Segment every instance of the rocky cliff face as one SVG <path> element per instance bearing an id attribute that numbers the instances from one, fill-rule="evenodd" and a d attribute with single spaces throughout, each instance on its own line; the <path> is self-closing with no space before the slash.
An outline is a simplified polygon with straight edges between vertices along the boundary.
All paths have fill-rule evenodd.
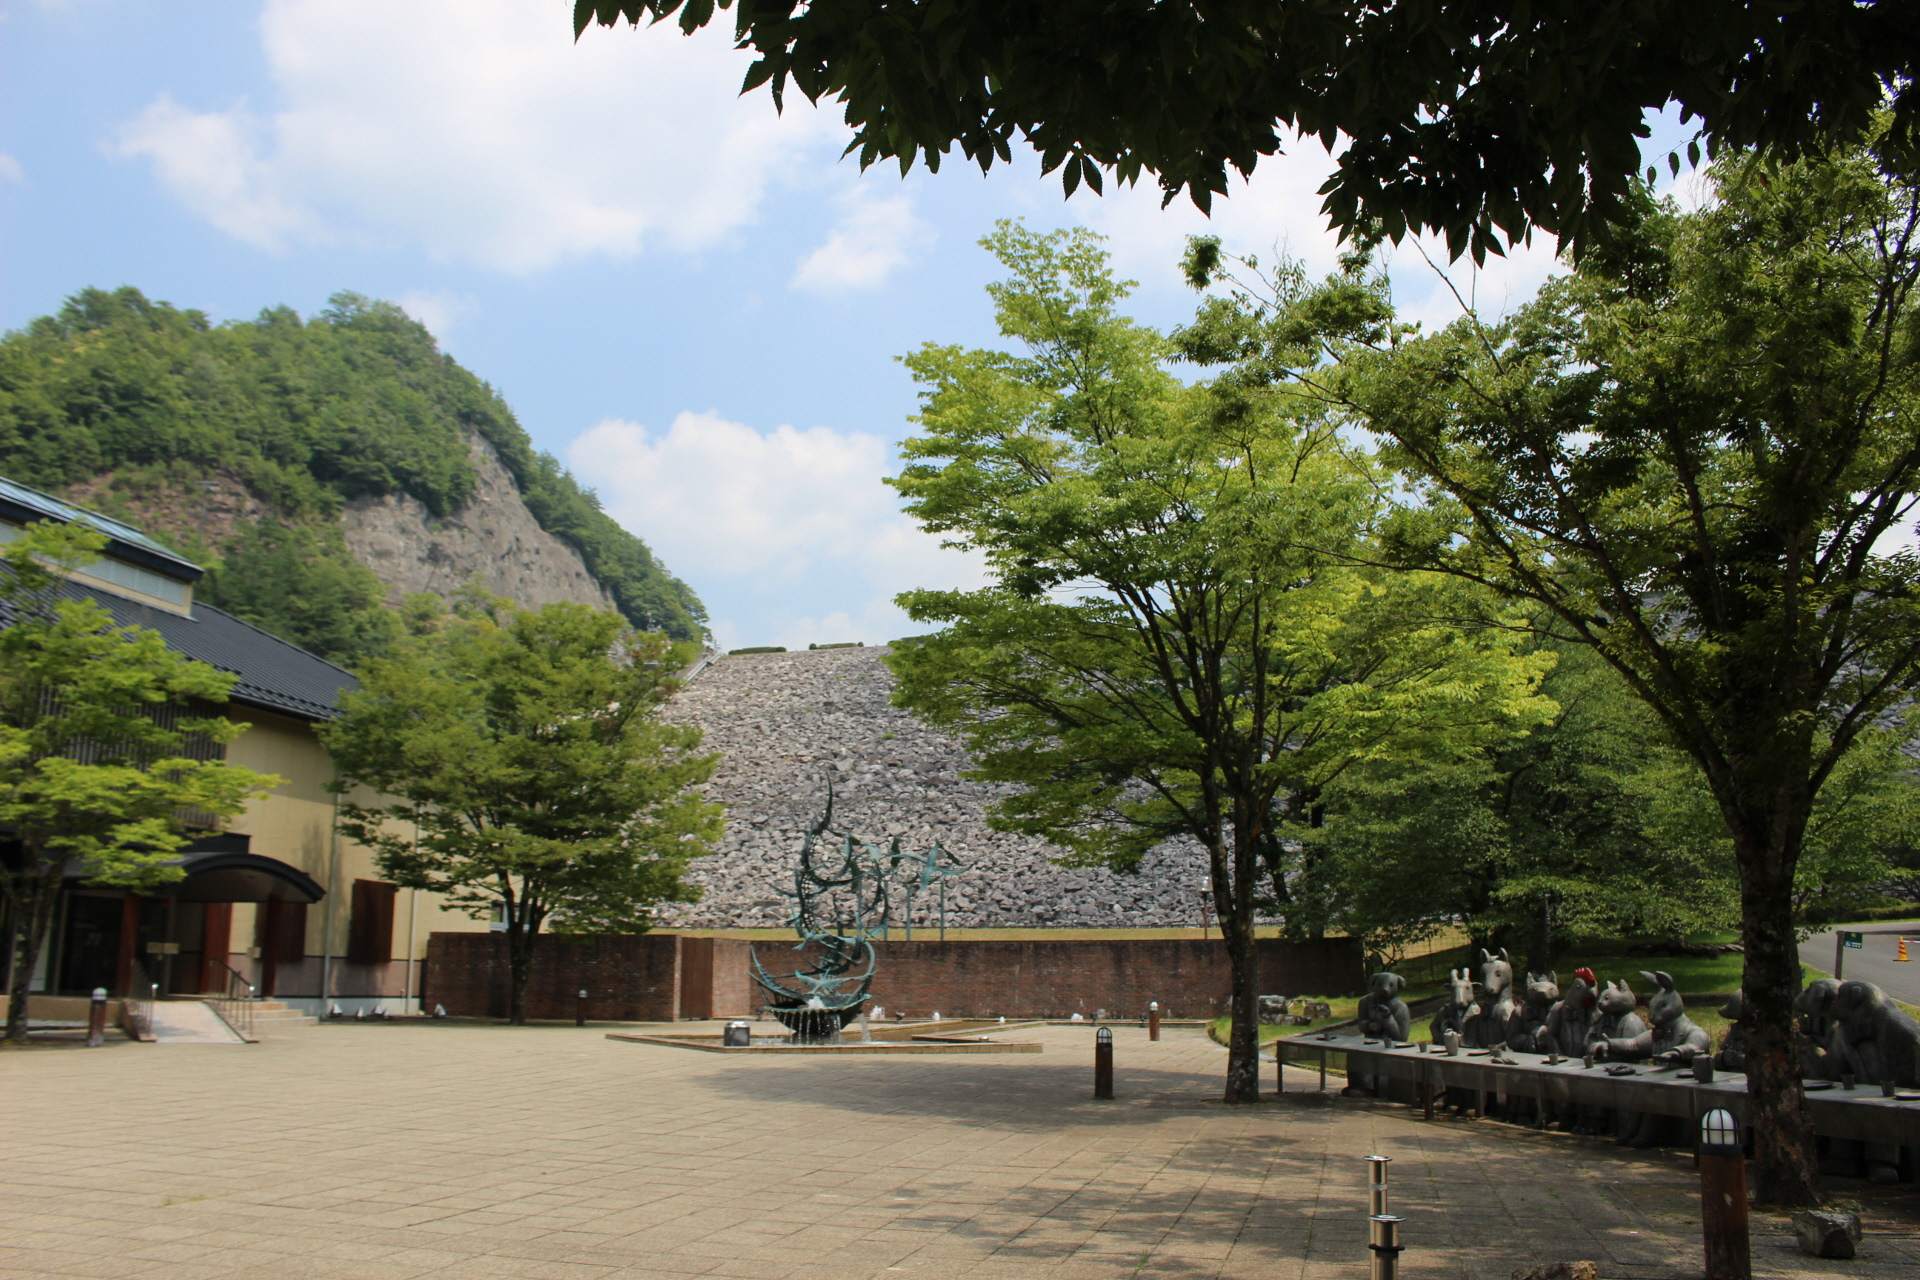
<path id="1" fill-rule="evenodd" d="M 836 788 L 834 826 L 875 844 L 899 835 L 904 849 L 921 852 L 936 839 L 969 869 L 948 882 L 948 923 L 959 926 L 1154 927 L 1199 925 L 1206 871 L 1196 849 L 1169 845 L 1153 851 L 1137 875 L 1058 867 L 1050 861 L 1060 851 L 1041 841 L 995 832 L 985 823 L 985 808 L 1003 789 L 960 777 L 971 763 L 963 745 L 889 704 L 893 683 L 881 648 L 722 657 L 674 697 L 668 717 L 703 728 L 707 747 L 724 753 L 708 794 L 729 807 L 726 837 L 717 855 L 695 862 L 691 878 L 706 891 L 700 904 L 662 910 L 662 923 L 709 927 L 782 925 L 790 908 L 778 891 L 790 884 L 804 832 L 819 816 L 829 775 Z M 938 902 L 923 894 L 912 910 L 916 925 L 935 922 Z"/>
<path id="2" fill-rule="evenodd" d="M 477 486 L 468 506 L 447 517 L 436 517 L 418 500 L 406 494 L 354 501 L 343 511 L 342 528 L 349 549 L 389 586 L 393 601 L 416 591 L 448 596 L 472 582 L 527 607 L 568 600 L 614 612 L 616 603 L 593 578 L 576 550 L 542 528 L 523 502 L 513 480 L 490 447 L 478 438 L 469 441 Z"/>

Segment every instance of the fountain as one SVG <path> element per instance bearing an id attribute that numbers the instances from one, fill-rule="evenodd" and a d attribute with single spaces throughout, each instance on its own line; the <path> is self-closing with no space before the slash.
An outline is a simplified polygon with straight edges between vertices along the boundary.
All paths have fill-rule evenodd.
<path id="1" fill-rule="evenodd" d="M 787 922 L 800 938 L 793 951 L 806 954 L 806 962 L 777 975 L 768 971 L 756 950 L 750 953 L 752 979 L 769 998 L 769 1013 L 789 1029 L 795 1044 L 833 1043 L 866 1006 L 877 962 L 872 940 L 890 935 L 893 897 L 897 889 L 906 900 L 905 929 L 910 940 L 913 896 L 937 884 L 940 890 L 941 930 L 945 931 L 945 879 L 965 868 L 936 842 L 922 854 L 902 851 L 897 835 L 884 847 L 832 828 L 834 793 L 829 777 L 824 812 L 805 833 L 791 891 L 781 890 L 795 904 Z M 837 863 L 820 852 L 824 836 L 839 836 Z"/>

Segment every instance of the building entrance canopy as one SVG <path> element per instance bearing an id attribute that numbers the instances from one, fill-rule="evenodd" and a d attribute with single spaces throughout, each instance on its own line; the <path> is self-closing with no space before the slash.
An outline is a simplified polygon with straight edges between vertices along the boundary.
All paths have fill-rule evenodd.
<path id="1" fill-rule="evenodd" d="M 313 903 L 323 898 L 325 889 L 303 870 L 270 856 L 250 851 L 250 836 L 230 832 L 199 838 L 176 861 L 186 872 L 186 878 L 150 891 L 157 897 L 170 897 L 181 902 L 218 903 L 262 903 L 270 901 Z M 84 871 L 69 878 L 85 880 Z"/>

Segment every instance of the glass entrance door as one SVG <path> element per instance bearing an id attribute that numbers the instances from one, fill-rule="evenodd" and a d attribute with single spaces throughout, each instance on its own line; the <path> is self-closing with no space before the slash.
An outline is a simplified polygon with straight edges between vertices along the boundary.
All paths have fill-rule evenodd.
<path id="1" fill-rule="evenodd" d="M 113 991 L 117 981 L 120 933 L 124 908 L 122 898 L 75 893 L 68 900 L 66 929 L 61 950 L 60 973 L 57 990 L 70 993 L 87 993 L 99 986 Z"/>

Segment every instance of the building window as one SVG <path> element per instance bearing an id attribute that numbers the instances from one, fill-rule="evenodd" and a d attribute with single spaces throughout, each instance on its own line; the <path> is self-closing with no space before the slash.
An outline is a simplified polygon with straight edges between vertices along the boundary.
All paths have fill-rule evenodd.
<path id="1" fill-rule="evenodd" d="M 348 962 L 363 964 L 385 963 L 391 961 L 394 909 L 398 886 L 386 882 L 356 879 L 353 883 L 347 957 Z"/>

